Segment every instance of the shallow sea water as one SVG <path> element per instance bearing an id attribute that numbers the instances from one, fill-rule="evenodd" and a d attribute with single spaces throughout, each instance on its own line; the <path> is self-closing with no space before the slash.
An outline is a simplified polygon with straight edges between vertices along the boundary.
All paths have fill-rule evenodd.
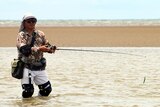
<path id="1" fill-rule="evenodd" d="M 10 73 L 11 69 L 11 60 L 17 57 L 17 53 L 16 48 L 4 48 L 0 47 L 0 73 L 1 71 L 0 80 L 0 103 L 1 107 L 34 107 L 32 106 L 41 107 L 160 107 L 160 48 L 117 48 L 101 47 L 97 48 L 93 47 L 80 47 L 77 49 L 97 50 L 101 50 L 106 51 L 109 53 L 91 52 L 58 51 L 54 54 L 45 54 L 47 61 L 47 70 L 49 78 L 52 84 L 53 91 L 51 92 L 50 96 L 46 97 L 38 97 L 38 89 L 35 85 L 35 91 L 33 97 L 28 99 L 23 99 L 21 96 L 22 88 L 21 90 L 20 80 L 12 78 Z"/>

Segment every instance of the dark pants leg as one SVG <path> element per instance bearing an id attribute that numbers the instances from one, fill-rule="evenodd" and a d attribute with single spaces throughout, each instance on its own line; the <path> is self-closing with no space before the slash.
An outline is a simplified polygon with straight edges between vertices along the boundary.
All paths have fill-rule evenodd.
<path id="1" fill-rule="evenodd" d="M 48 96 L 52 90 L 52 88 L 50 82 L 49 81 L 41 85 L 38 85 L 40 91 L 39 92 L 40 95 L 43 96 Z"/>
<path id="2" fill-rule="evenodd" d="M 33 93 L 34 93 L 34 89 L 33 84 L 23 84 L 22 86 L 23 90 L 22 94 L 23 98 L 27 98 L 32 97 Z"/>

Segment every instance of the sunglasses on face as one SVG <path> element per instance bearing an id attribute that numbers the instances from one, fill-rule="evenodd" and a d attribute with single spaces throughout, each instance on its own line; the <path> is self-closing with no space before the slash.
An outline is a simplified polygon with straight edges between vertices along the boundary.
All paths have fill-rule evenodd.
<path id="1" fill-rule="evenodd" d="M 25 21 L 28 23 L 34 23 L 38 22 L 34 19 L 29 19 Z"/>

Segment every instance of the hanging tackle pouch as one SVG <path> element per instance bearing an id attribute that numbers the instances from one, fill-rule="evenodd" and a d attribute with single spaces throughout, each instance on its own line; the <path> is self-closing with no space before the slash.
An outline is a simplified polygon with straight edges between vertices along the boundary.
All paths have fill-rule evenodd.
<path id="1" fill-rule="evenodd" d="M 11 63 L 11 70 L 12 68 L 11 73 L 12 77 L 13 77 L 17 79 L 22 79 L 23 77 L 23 71 L 25 63 L 22 61 L 18 59 L 14 59 Z"/>

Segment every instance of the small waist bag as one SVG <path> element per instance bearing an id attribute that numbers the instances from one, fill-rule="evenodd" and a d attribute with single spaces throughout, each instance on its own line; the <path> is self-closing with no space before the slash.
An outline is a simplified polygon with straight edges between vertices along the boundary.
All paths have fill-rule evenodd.
<path id="1" fill-rule="evenodd" d="M 23 71 L 25 63 L 22 61 L 18 59 L 14 59 L 11 63 L 11 70 L 12 68 L 11 73 L 12 77 L 13 77 L 17 79 L 22 79 L 23 77 Z"/>

